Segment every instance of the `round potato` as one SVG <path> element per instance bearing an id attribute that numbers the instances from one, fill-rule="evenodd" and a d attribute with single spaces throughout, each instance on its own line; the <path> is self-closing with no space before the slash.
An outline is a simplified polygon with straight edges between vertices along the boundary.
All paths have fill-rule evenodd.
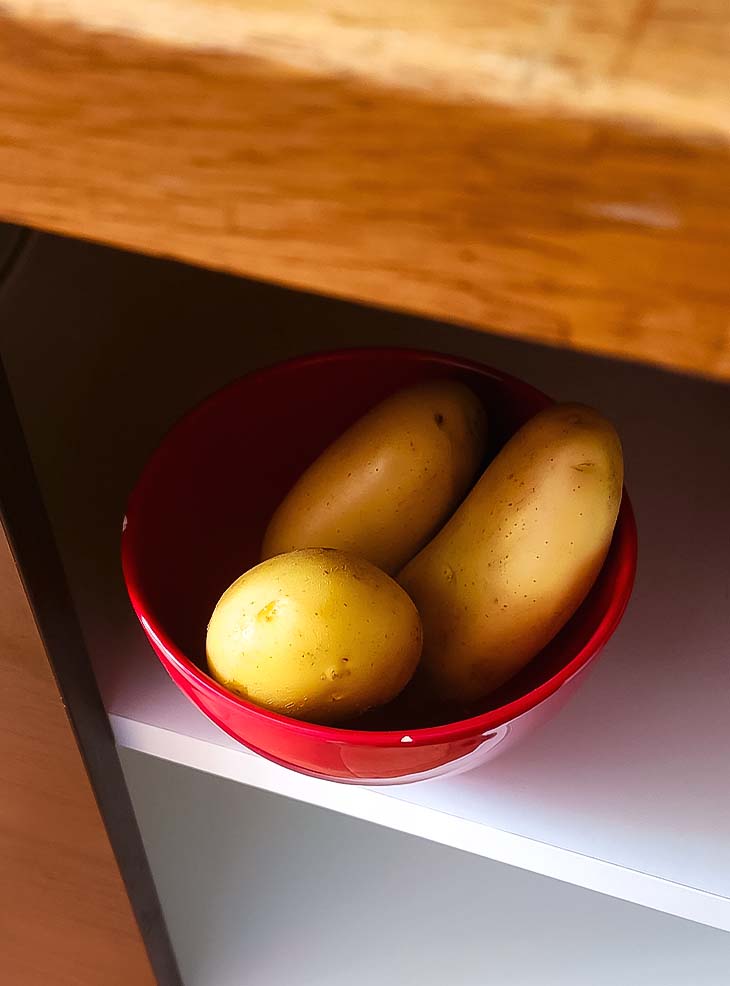
<path id="1" fill-rule="evenodd" d="M 415 602 L 423 619 L 424 647 L 421 665 L 433 691 L 446 700 L 476 701 L 510 678 L 542 649 L 577 609 L 597 577 L 609 547 L 621 500 L 624 464 L 620 442 L 612 425 L 596 411 L 578 404 L 554 405 L 530 420 L 503 448 L 447 525 L 401 572 L 399 580 Z"/>
<path id="2" fill-rule="evenodd" d="M 333 547 L 360 555 L 387 572 L 394 573 L 423 546 L 463 498 L 486 452 L 486 414 L 480 401 L 468 387 L 454 380 L 435 380 L 401 390 L 374 407 L 328 447 L 300 478 L 273 515 L 263 541 L 262 558 L 304 547 Z"/>
<path id="3" fill-rule="evenodd" d="M 340 551 L 328 549 L 304 549 L 277 556 L 254 567 L 231 585 L 219 600 L 208 627 L 206 651 L 210 674 L 229 690 L 268 709 L 296 718 L 325 723 L 345 720 L 396 697 L 412 676 L 420 657 L 422 637 L 420 618 L 410 598 L 396 582 L 365 560 Z"/>

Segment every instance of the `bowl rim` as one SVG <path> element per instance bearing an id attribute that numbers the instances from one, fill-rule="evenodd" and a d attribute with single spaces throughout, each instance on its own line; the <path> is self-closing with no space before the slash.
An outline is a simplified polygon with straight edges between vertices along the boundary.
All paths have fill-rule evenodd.
<path id="1" fill-rule="evenodd" d="M 374 747 L 402 747 L 403 742 L 415 746 L 445 743 L 486 733 L 518 718 L 546 700 L 571 679 L 604 646 L 620 623 L 631 595 L 637 566 L 638 538 L 634 512 L 625 486 L 610 549 L 617 554 L 616 581 L 610 603 L 590 637 L 571 659 L 546 681 L 505 704 L 478 715 L 436 726 L 391 730 L 366 730 L 312 723 L 285 716 L 256 705 L 227 690 L 193 662 L 170 638 L 155 619 L 154 610 L 142 589 L 130 531 L 134 529 L 142 489 L 150 479 L 170 437 L 246 381 L 325 362 L 343 362 L 363 356 L 406 356 L 414 361 L 431 363 L 448 369 L 474 372 L 483 377 L 491 377 L 549 406 L 554 400 L 527 382 L 486 364 L 440 352 L 407 347 L 362 346 L 313 352 L 272 363 L 237 378 L 203 399 L 175 422 L 148 458 L 127 500 L 121 540 L 121 561 L 126 588 L 133 608 L 147 636 L 181 675 L 210 698 L 246 713 L 250 717 L 284 727 L 293 734 L 338 744 Z"/>

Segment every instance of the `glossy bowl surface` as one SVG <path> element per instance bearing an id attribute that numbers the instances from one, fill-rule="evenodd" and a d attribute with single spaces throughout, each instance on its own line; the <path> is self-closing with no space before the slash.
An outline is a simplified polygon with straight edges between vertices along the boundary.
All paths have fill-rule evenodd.
<path id="1" fill-rule="evenodd" d="M 204 671 L 206 624 L 221 593 L 235 578 L 258 561 L 261 540 L 272 511 L 305 467 L 338 435 L 370 407 L 397 388 L 428 378 L 447 376 L 463 380 L 479 394 L 489 413 L 492 453 L 525 421 L 550 402 L 549 398 L 527 384 L 491 368 L 451 356 L 405 349 L 374 348 L 344 350 L 293 359 L 247 375 L 211 396 L 175 425 L 149 460 L 130 497 L 122 537 L 123 570 L 131 602 L 155 652 L 178 687 L 220 728 L 255 752 L 301 772 L 351 783 L 399 783 L 466 769 L 503 751 L 531 728 L 551 717 L 571 692 L 618 625 L 630 596 L 636 567 L 637 541 L 633 513 L 626 493 L 608 558 L 589 596 L 565 628 L 533 662 L 478 709 L 453 710 L 453 722 L 425 725 L 397 706 L 376 718 L 342 729 L 311 724 L 268 712 L 226 691 Z"/>

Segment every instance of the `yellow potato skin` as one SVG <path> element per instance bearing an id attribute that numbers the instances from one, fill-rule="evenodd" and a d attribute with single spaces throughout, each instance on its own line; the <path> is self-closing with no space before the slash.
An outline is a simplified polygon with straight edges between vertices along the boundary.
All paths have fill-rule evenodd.
<path id="1" fill-rule="evenodd" d="M 423 619 L 424 643 L 421 665 L 429 689 L 443 699 L 468 702 L 480 699 L 514 675 L 542 649 L 578 608 L 598 575 L 609 547 L 620 504 L 623 480 L 623 460 L 620 440 L 612 425 L 597 411 L 575 403 L 549 407 L 526 424 L 502 449 L 446 526 L 403 570 L 398 579 L 415 602 Z"/>
<path id="2" fill-rule="evenodd" d="M 422 644 L 422 630 L 417 610 L 403 589 L 393 580 L 367 561 L 332 549 L 304 549 L 273 557 L 245 573 L 228 588 L 217 604 L 208 627 L 206 647 L 209 673 L 229 690 L 261 706 L 288 716 L 323 723 L 342 721 L 394 698 L 409 681 L 418 663 Z"/>
<path id="3" fill-rule="evenodd" d="M 464 496 L 484 456 L 486 445 L 486 415 L 480 401 L 468 387 L 456 381 L 436 380 L 402 390 L 378 404 L 330 445 L 300 478 L 273 515 L 263 541 L 262 558 L 304 547 L 331 547 L 358 554 L 388 573 L 395 573 L 429 539 Z"/>

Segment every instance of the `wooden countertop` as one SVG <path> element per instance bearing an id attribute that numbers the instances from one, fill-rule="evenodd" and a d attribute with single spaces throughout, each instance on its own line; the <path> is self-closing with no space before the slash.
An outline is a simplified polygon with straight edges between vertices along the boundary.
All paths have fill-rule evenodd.
<path id="1" fill-rule="evenodd" d="M 485 5 L 472 0 L 442 0 L 423 6 L 404 0 L 332 0 L 327 4 L 277 0 L 116 2 L 5 0 L 0 46 L 0 216 L 9 220 L 514 335 L 657 363 L 730 380 L 730 7 L 722 0 L 687 6 L 676 0 L 579 0 Z"/>

